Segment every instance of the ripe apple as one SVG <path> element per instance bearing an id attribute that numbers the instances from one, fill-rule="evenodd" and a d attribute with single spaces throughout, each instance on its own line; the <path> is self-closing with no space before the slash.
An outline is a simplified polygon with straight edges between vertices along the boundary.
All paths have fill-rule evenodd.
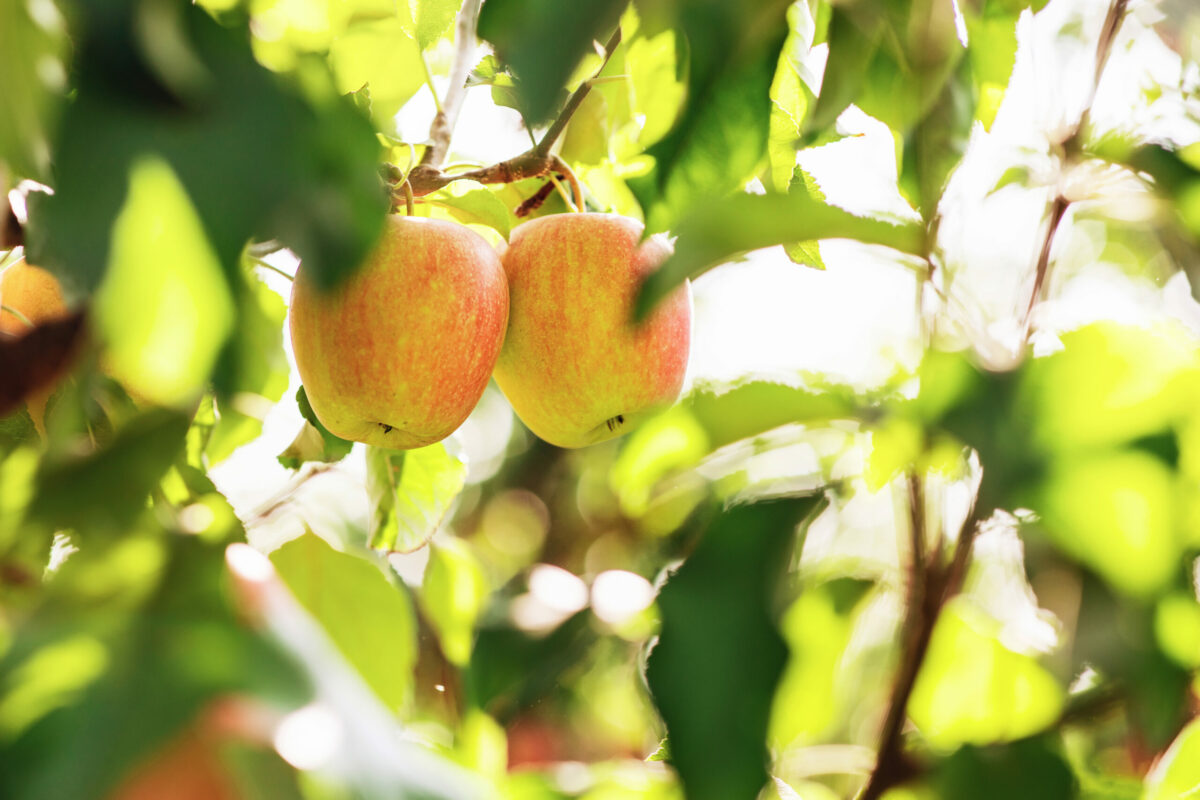
<path id="1" fill-rule="evenodd" d="M 662 302 L 644 323 L 635 325 L 632 318 L 635 295 L 643 279 L 669 257 L 670 247 L 656 237 L 641 241 L 643 227 L 638 221 L 615 214 L 567 213 L 538 218 L 515 229 L 502 261 L 508 277 L 511 307 L 509 329 L 493 376 L 519 417 L 539 437 L 560 447 L 580 447 L 617 436 L 640 415 L 676 400 L 681 389 L 689 356 L 691 317 L 690 286 L 685 284 Z"/>
<path id="2" fill-rule="evenodd" d="M 416 217 L 391 216 L 379 243 L 358 271 L 332 292 L 320 292 L 301 266 L 294 282 L 289 318 L 296 363 L 314 413 L 331 432 L 344 438 L 393 449 L 415 448 L 441 440 L 455 430 L 475 407 L 487 384 L 505 334 L 509 305 L 507 284 L 499 256 L 486 240 L 462 224 Z"/>
<path id="3" fill-rule="evenodd" d="M 29 324 L 36 325 L 66 316 L 69 312 L 62 295 L 61 287 L 57 279 L 48 271 L 19 260 L 0 272 L 0 305 L 15 310 L 25 318 L 24 320 L 7 310 L 0 310 L 0 336 L 21 336 L 30 330 Z M 44 420 L 46 406 L 56 387 L 56 382 L 31 392 L 26 397 L 26 406 L 36 430 L 41 434 L 45 435 Z"/>

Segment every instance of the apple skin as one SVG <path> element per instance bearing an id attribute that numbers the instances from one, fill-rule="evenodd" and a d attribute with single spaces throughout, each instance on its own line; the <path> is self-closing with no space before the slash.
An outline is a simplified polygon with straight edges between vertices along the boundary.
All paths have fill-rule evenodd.
<path id="1" fill-rule="evenodd" d="M 19 260 L 0 272 L 0 304 L 19 311 L 34 325 L 64 317 L 70 312 L 64 301 L 60 284 L 52 274 L 23 260 Z M 45 437 L 44 419 L 47 404 L 57 387 L 56 381 L 46 386 L 31 392 L 26 396 L 26 406 L 36 430 Z M 21 336 L 29 330 L 29 325 L 8 311 L 0 311 L 0 336 Z"/>
<path id="2" fill-rule="evenodd" d="M 450 435 L 468 416 L 484 392 L 504 339 L 509 307 L 507 284 L 499 256 L 484 238 L 462 225 L 447 221 L 393 215 L 388 218 L 381 240 L 362 266 L 333 292 L 320 292 L 300 266 L 293 286 L 289 322 L 296 363 L 313 411 L 325 427 L 340 437 L 394 450 L 429 445 Z"/>
<path id="3" fill-rule="evenodd" d="M 614 214 L 564 213 L 526 222 L 514 231 L 502 261 L 508 277 L 511 307 L 509 329 L 493 376 L 519 417 L 534 434 L 559 447 L 582 447 L 620 435 L 630 424 L 648 412 L 676 401 L 683 385 L 690 349 L 692 301 L 689 284 L 682 286 L 661 302 L 645 322 L 635 326 L 632 316 L 635 298 L 642 281 L 670 255 L 670 246 L 655 237 L 642 241 L 643 226 L 636 220 Z"/>

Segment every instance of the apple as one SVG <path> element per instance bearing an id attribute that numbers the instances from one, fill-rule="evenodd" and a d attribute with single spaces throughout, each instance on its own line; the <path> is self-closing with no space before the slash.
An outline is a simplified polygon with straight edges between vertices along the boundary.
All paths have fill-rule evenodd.
<path id="1" fill-rule="evenodd" d="M 483 237 L 459 223 L 416 217 L 390 216 L 380 241 L 358 270 L 333 291 L 322 292 L 300 266 L 293 286 L 289 322 L 296 363 L 314 413 L 328 430 L 343 438 L 392 449 L 414 448 L 437 442 L 452 433 L 474 409 L 487 384 L 504 339 L 509 307 L 507 284 L 499 256 Z"/>
<path id="2" fill-rule="evenodd" d="M 664 300 L 643 324 L 633 324 L 634 299 L 642 281 L 670 255 L 669 245 L 655 237 L 642 241 L 643 226 L 635 220 L 615 214 L 567 213 L 543 217 L 523 224 L 514 231 L 502 260 L 508 279 L 511 309 L 508 332 L 493 376 L 521 420 L 535 435 L 559 447 L 581 447 L 620 435 L 630 424 L 654 409 L 675 402 L 682 387 L 689 354 L 691 319 L 691 289 L 686 283 Z"/>
<path id="3" fill-rule="evenodd" d="M 58 280 L 48 271 L 27 263 L 22 258 L 0 272 L 0 305 L 18 312 L 25 320 L 7 310 L 0 310 L 0 336 L 21 336 L 30 330 L 30 324 L 35 325 L 64 317 L 69 313 Z M 44 420 L 47 403 L 57 386 L 56 382 L 31 392 L 25 398 L 30 417 L 38 433 L 45 436 Z"/>

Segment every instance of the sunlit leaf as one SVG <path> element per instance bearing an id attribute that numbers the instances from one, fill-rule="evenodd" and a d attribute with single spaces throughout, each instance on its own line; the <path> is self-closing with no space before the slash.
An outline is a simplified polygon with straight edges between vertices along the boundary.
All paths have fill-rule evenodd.
<path id="1" fill-rule="evenodd" d="M 519 221 L 513 212 L 494 192 L 487 189 L 472 189 L 463 192 L 444 191 L 431 196 L 430 200 L 446 208 L 452 217 L 460 222 L 471 224 L 478 224 L 493 228 L 507 240 L 513 226 Z"/>
<path id="2" fill-rule="evenodd" d="M 1195 795 L 1200 783 L 1200 721 L 1193 721 L 1181 731 L 1165 753 L 1158 760 L 1146 778 L 1144 800 L 1182 800 Z"/>
<path id="3" fill-rule="evenodd" d="M 1033 658 L 1007 649 L 987 630 L 992 621 L 964 602 L 956 600 L 947 605 L 939 616 L 908 706 L 908 712 L 925 740 L 941 750 L 951 750 L 963 744 L 981 745 L 1020 739 L 1046 729 L 1056 720 L 1062 707 L 1065 693 L 1054 677 Z"/>
<path id="4" fill-rule="evenodd" d="M 430 556 L 422 584 L 420 599 L 423 611 L 437 632 L 443 653 L 451 663 L 462 666 L 469 661 L 473 642 L 475 625 L 486 603 L 489 587 L 483 567 L 468 545 L 460 539 L 449 538 L 430 546 Z"/>
<path id="5" fill-rule="evenodd" d="M 464 485 L 466 470 L 465 461 L 451 454 L 443 442 L 407 451 L 388 450 L 374 447 L 367 447 L 367 485 L 372 507 L 369 532 L 372 548 L 407 552 L 422 547 L 435 532 Z"/>
<path id="6" fill-rule="evenodd" d="M 322 626 L 343 655 L 389 708 L 398 709 L 405 701 L 413 682 L 412 671 L 416 661 L 416 622 L 412 604 L 405 589 L 388 579 L 380 565 L 373 563 L 370 554 L 355 555 L 336 551 L 316 535 L 309 532 L 274 551 L 270 557 L 280 576 L 296 598 Z"/>
<path id="7" fill-rule="evenodd" d="M 291 469 L 298 469 L 304 462 L 318 462 L 329 463 L 339 461 L 350 453 L 353 446 L 353 441 L 341 439 L 327 430 L 313 411 L 302 385 L 296 392 L 296 400 L 305 422 L 294 441 L 276 458 L 282 465 Z"/>
<path id="8" fill-rule="evenodd" d="M 184 190 L 168 165 L 157 158 L 136 162 L 130 174 L 128 196 L 114 226 L 110 263 L 96 297 L 97 328 L 105 343 L 108 369 L 136 394 L 162 405 L 185 405 L 199 395 L 234 324 L 234 306 L 222 274 L 221 265 Z"/>

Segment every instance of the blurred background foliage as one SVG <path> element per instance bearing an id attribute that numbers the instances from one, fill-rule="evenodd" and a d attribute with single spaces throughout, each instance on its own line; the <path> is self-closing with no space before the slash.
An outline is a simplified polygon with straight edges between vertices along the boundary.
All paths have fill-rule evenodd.
<path id="1" fill-rule="evenodd" d="M 0 0 L 0 305 L 0 796 L 7 798 L 376 798 L 918 800 L 1057 798 L 1176 800 L 1200 786 L 1198 553 L 1200 532 L 1200 12 L 1188 0 L 795 0 L 486 0 L 472 36 L 474 2 L 438 0 Z M 573 452 L 550 447 L 524 430 L 494 386 L 452 438 L 408 453 L 353 446 L 321 427 L 296 376 L 285 331 L 287 278 L 299 260 L 328 289 L 353 271 L 380 232 L 392 189 L 431 145 L 430 123 L 449 91 L 467 90 L 447 172 L 513 158 L 553 126 L 579 87 L 589 87 L 554 147 L 583 183 L 587 209 L 628 214 L 676 237 L 674 257 L 643 286 L 638 313 L 690 277 L 697 309 L 685 397 L 620 439 Z M 498 186 L 456 182 L 417 199 L 415 214 L 459 220 L 499 244 L 524 217 L 568 210 L 537 176 Z M 62 290 L 52 315 L 14 315 L 5 277 L 22 258 L 49 271 Z"/>

